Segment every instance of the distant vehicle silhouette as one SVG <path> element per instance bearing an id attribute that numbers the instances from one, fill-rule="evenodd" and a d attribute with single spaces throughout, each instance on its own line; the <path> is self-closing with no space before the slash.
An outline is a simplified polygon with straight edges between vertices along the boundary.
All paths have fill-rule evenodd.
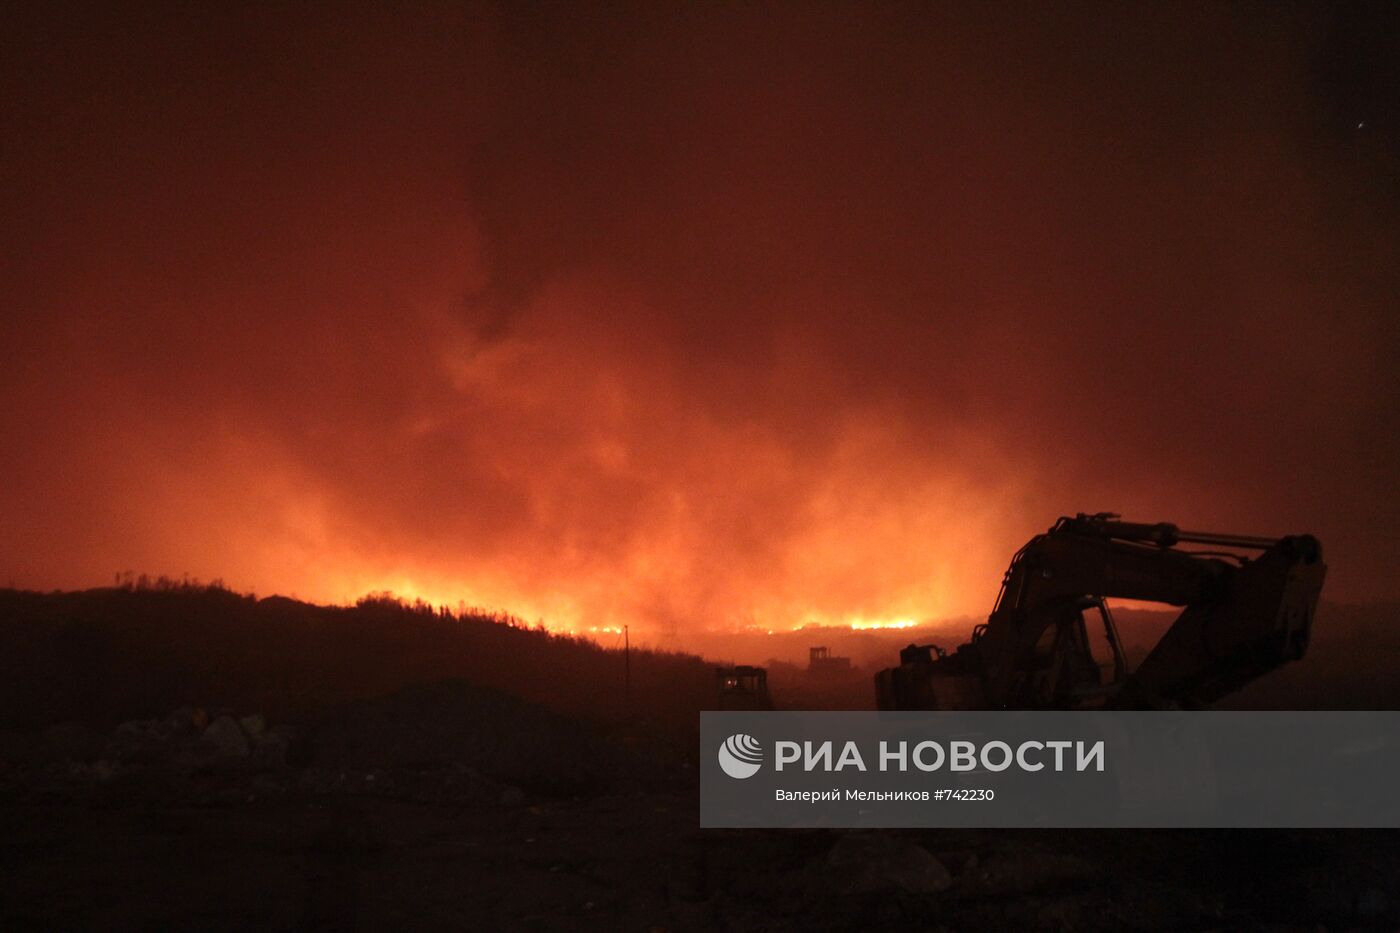
<path id="1" fill-rule="evenodd" d="M 807 670 L 809 675 L 816 678 L 824 678 L 849 674 L 853 668 L 850 657 L 832 656 L 829 648 L 825 646 L 814 646 L 809 648 L 809 662 Z"/>
<path id="2" fill-rule="evenodd" d="M 716 676 L 719 710 L 771 710 L 773 706 L 767 689 L 767 670 L 761 667 L 749 666 L 717 667 Z"/>

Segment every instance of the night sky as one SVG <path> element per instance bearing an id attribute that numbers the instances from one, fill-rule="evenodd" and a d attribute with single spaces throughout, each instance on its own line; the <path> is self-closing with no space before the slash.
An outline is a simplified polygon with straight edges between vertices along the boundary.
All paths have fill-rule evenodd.
<path id="1" fill-rule="evenodd" d="M 0 140 L 0 585 L 71 588 L 109 584 L 118 571 L 223 579 L 237 589 L 341 602 L 371 590 L 498 608 L 564 628 L 626 625 L 680 643 L 693 628 L 889 621 L 987 613 L 1011 552 L 1063 513 L 1106 510 L 1218 532 L 1318 534 L 1330 565 L 1327 599 L 1395 599 L 1400 453 L 1400 17 L 1395 6 L 727 4 L 493 6 L 126 5 L 103 13 L 46 4 L 4 14 Z"/>

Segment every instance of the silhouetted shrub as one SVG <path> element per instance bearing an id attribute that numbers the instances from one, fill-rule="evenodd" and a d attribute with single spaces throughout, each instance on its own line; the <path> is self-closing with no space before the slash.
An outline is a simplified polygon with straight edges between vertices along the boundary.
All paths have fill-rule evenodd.
<path id="1" fill-rule="evenodd" d="M 411 684 L 454 678 L 497 689 L 580 718 L 694 729 L 696 712 L 712 699 L 713 677 L 711 667 L 696 656 L 634 650 L 631 657 L 631 711 L 627 709 L 622 651 L 605 649 L 589 640 L 528 627 L 508 615 L 477 610 L 448 611 L 419 602 L 410 604 L 384 593 L 368 595 L 353 607 L 318 606 L 283 597 L 258 598 L 187 581 L 137 580 L 112 588 L 49 594 L 0 589 L 0 727 L 27 729 L 72 719 L 98 724 L 161 715 L 184 704 L 262 712 L 275 718 L 301 718 L 352 698 L 384 694 Z"/>

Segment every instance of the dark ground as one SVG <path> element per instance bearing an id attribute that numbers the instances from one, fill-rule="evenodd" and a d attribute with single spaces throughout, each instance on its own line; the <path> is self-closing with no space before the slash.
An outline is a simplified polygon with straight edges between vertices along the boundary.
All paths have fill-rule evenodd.
<path id="1" fill-rule="evenodd" d="M 12 738 L 0 804 L 0 930 L 411 930 L 415 929 L 674 930 L 1394 930 L 1400 923 L 1400 833 L 1389 831 L 699 831 L 696 790 L 687 750 L 643 736 L 604 732 L 494 692 L 449 682 L 340 706 L 316 723 L 302 724 L 285 758 L 262 754 L 272 739 L 256 739 L 247 753 L 210 748 L 206 736 L 233 719 L 218 719 L 201 734 L 131 741 L 134 723 L 100 735 L 65 726 L 27 743 Z"/>
<path id="2" fill-rule="evenodd" d="M 1395 929 L 1400 850 L 1395 834 L 1344 832 L 927 832 L 884 835 L 923 846 L 951 869 L 952 886 L 938 894 L 842 891 L 827 862 L 836 838 L 828 832 L 697 831 L 693 793 L 641 793 L 533 803 L 511 808 L 438 805 L 359 797 L 322 801 L 229 803 L 202 806 L 44 804 L 0 809 L 0 868 L 5 878 L 0 924 L 6 930 L 151 930 L 658 929 L 1237 930 Z"/>
<path id="3" fill-rule="evenodd" d="M 249 603 L 222 594 L 124 594 L 83 599 L 11 597 L 27 609 L 0 617 L 0 638 L 25 654 L 30 688 L 10 679 L 0 746 L 0 931 L 549 929 L 572 930 L 1400 930 L 1400 831 L 699 831 L 693 722 L 710 674 L 696 658 L 641 655 L 632 703 L 654 715 L 609 716 L 605 698 L 578 693 L 612 669 L 596 649 L 485 620 L 444 622 L 411 610 L 320 616 L 317 608 Z M 1304 707 L 1319 708 L 1339 689 L 1349 704 L 1387 706 L 1399 665 L 1391 629 L 1357 610 L 1336 610 L 1352 631 L 1368 633 L 1366 650 L 1351 652 L 1335 628 L 1273 685 Z M 777 694 L 779 706 L 801 706 L 867 687 L 857 680 Z M 297 678 L 295 651 L 321 658 L 313 679 Z M 235 637 L 244 625 L 261 626 L 256 648 Z M 1264 705 L 1271 695 L 1262 683 L 1241 705 Z M 194 613 L 205 626 L 172 627 L 171 617 Z M 101 662 L 101 650 L 119 649 L 124 667 Z M 397 657 L 377 666 L 372 655 L 399 644 Z M 159 637 L 162 650 L 144 653 L 143 640 Z M 195 662 L 209 690 L 185 672 Z M 214 641 L 240 651 L 199 651 Z M 205 705 L 175 709 L 174 696 Z M 103 674 L 85 684 L 75 671 Z M 519 695 L 500 688 L 521 679 Z M 387 666 L 403 683 L 384 681 Z"/>

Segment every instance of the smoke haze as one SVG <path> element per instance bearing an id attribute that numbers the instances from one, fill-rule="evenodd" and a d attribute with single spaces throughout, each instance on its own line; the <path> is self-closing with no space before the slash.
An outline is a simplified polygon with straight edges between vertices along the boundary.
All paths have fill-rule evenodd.
<path id="1" fill-rule="evenodd" d="M 1394 91 L 1355 26 L 1329 8 L 842 5 L 510 5 L 326 12 L 184 7 L 87 15 L 35 8 L 4 39 L 3 260 L 0 390 L 0 582 L 39 588 L 99 585 L 123 569 L 223 579 L 240 588 L 340 601 L 373 590 L 493 607 L 583 630 L 627 624 L 665 640 L 702 628 L 919 620 L 988 612 L 1011 552 L 1064 512 L 1114 510 L 1135 519 L 1249 534 L 1316 533 L 1327 551 L 1331 600 L 1400 597 L 1396 574 L 1398 195 Z"/>

